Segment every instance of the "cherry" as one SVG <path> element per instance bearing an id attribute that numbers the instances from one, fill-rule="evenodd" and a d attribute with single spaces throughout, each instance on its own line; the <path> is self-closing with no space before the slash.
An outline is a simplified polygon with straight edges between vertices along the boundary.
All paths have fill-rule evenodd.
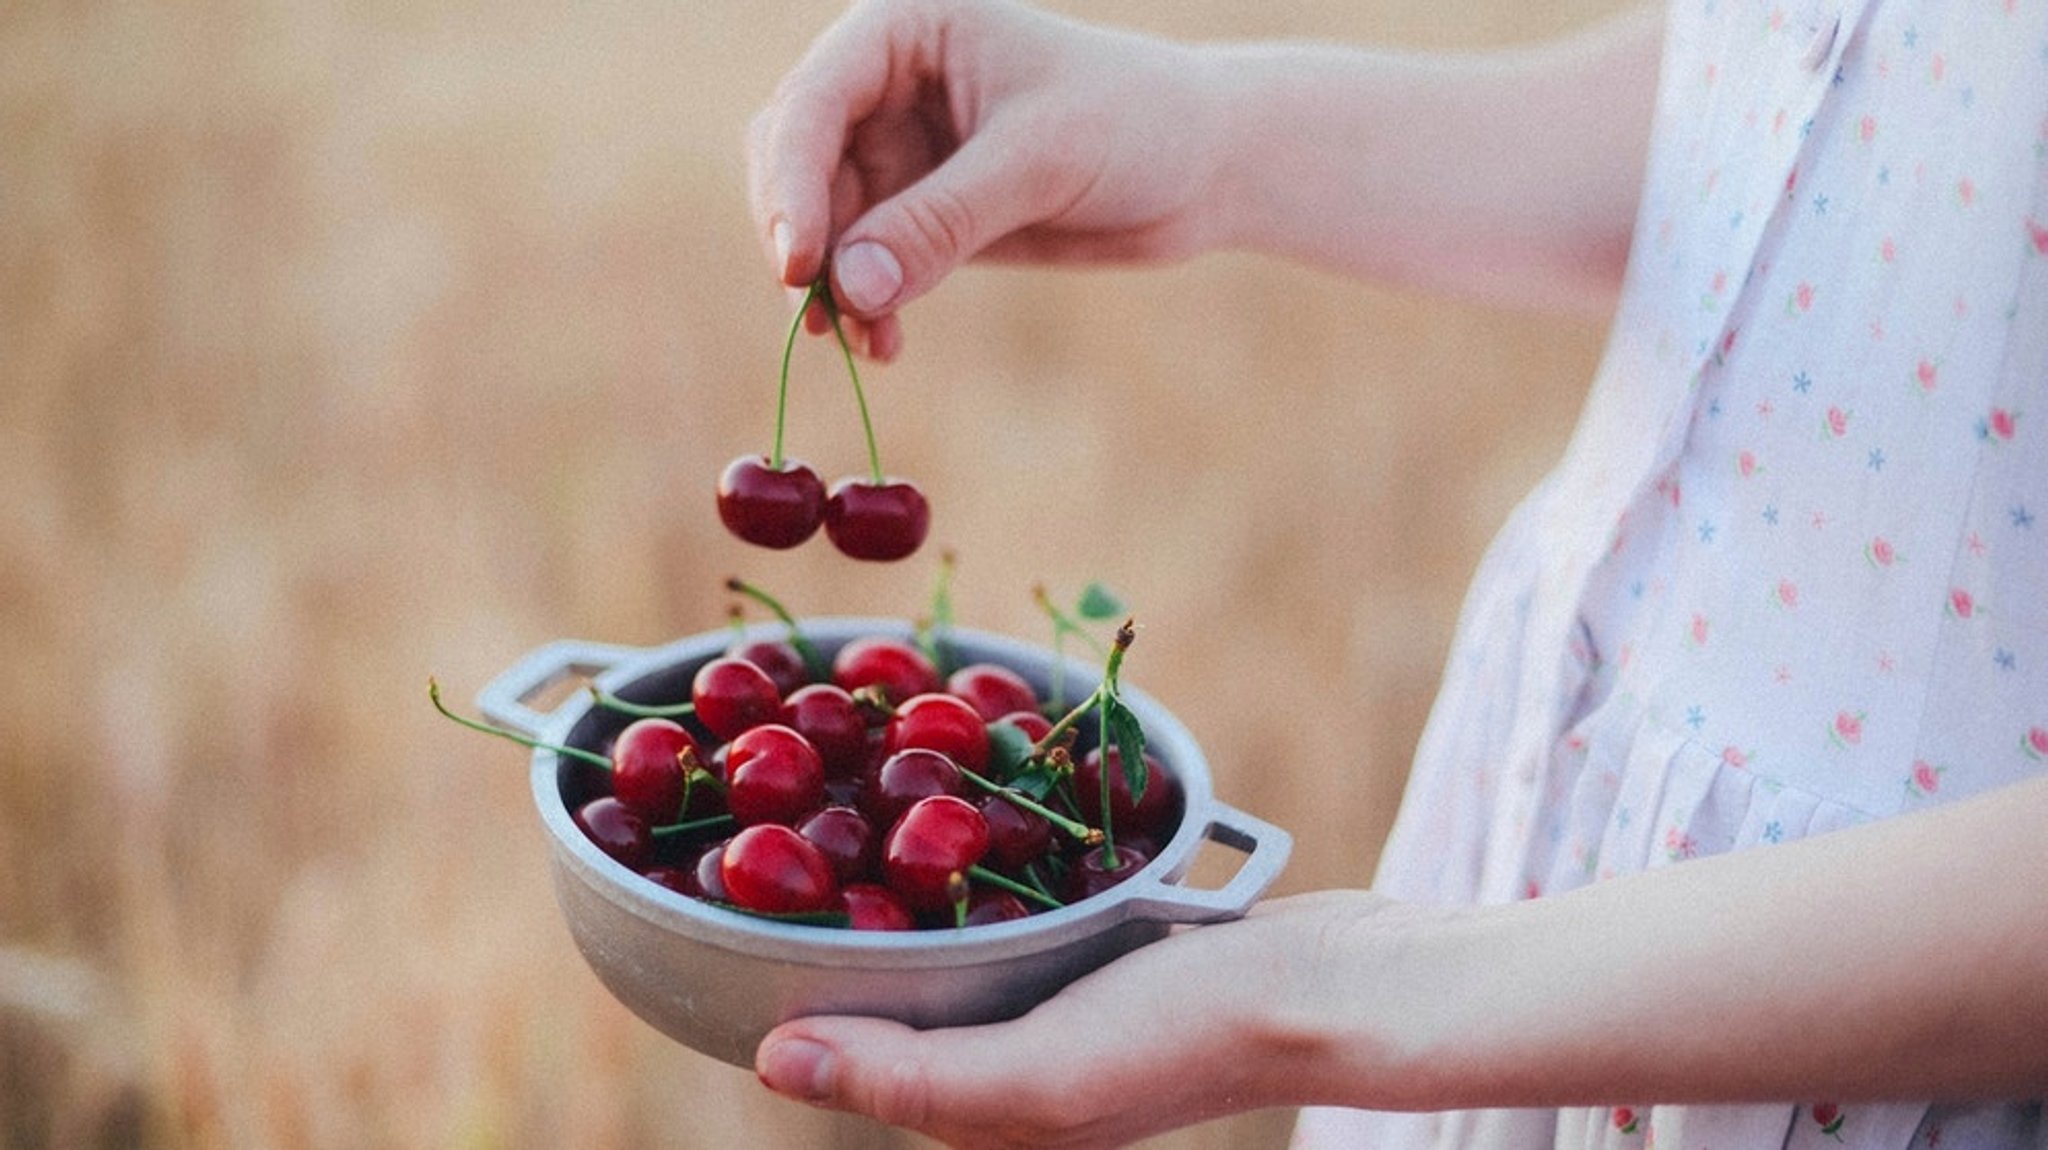
<path id="1" fill-rule="evenodd" d="M 762 669 L 774 683 L 780 696 L 788 696 L 810 682 L 810 671 L 802 655 L 794 645 L 786 640 L 761 639 L 743 643 L 736 643 L 726 652 L 728 656 L 745 660 Z"/>
<path id="2" fill-rule="evenodd" d="M 761 824 L 745 828 L 732 838 L 721 853 L 720 876 L 732 904 L 758 912 L 777 914 L 816 912 L 834 909 L 840 894 L 829 863 L 817 849 L 790 827 L 778 824 Z"/>
<path id="3" fill-rule="evenodd" d="M 981 858 L 988 846 L 989 836 L 987 823 L 976 806 L 952 795 L 939 795 L 922 798 L 905 811 L 886 836 L 882 850 L 882 871 L 886 884 L 914 911 L 938 911 L 952 906 L 952 889 Z"/>
<path id="4" fill-rule="evenodd" d="M 729 656 L 721 656 L 700 666 L 693 680 L 692 693 L 695 717 L 719 740 L 730 740 L 752 727 L 775 721 L 781 711 L 781 696 L 770 676 L 753 662 Z"/>
<path id="5" fill-rule="evenodd" d="M 667 865 L 655 865 L 641 872 L 643 878 L 678 893 L 693 897 L 697 897 L 697 880 L 693 870 Z"/>
<path id="6" fill-rule="evenodd" d="M 800 687 L 784 699 L 778 721 L 795 730 L 809 740 L 819 753 L 828 777 L 843 778 L 857 774 L 869 761 L 868 723 L 859 705 L 850 694 L 836 685 L 819 683 Z"/>
<path id="7" fill-rule="evenodd" d="M 1003 716 L 991 722 L 991 726 L 1002 725 L 1011 726 L 1022 732 L 1034 746 L 1051 734 L 1053 722 L 1037 711 L 1017 711 Z"/>
<path id="8" fill-rule="evenodd" d="M 962 926 L 986 925 L 1025 918 L 1031 914 L 1030 910 L 1018 896 L 1007 891 L 984 887 L 977 887 L 972 891 Z"/>
<path id="9" fill-rule="evenodd" d="M 775 461 L 765 456 L 751 455 L 732 460 L 721 475 L 716 488 L 716 504 L 721 521 L 732 534 L 746 542 L 777 550 L 795 547 L 810 538 L 824 521 L 827 496 L 822 480 L 808 465 L 792 460 Z"/>
<path id="10" fill-rule="evenodd" d="M 1130 788 L 1123 769 L 1120 750 L 1113 746 L 1109 749 L 1110 816 L 1112 829 L 1120 836 L 1127 830 L 1134 835 L 1145 835 L 1162 840 L 1168 837 L 1178 810 L 1179 789 L 1177 784 L 1148 751 L 1143 757 L 1146 781 L 1141 799 L 1133 804 Z M 1073 784 L 1084 821 L 1095 827 L 1103 826 L 1100 798 L 1104 756 L 1099 748 L 1088 752 L 1076 766 Z"/>
<path id="11" fill-rule="evenodd" d="M 949 694 L 932 693 L 914 696 L 898 706 L 885 727 L 883 749 L 889 753 L 914 748 L 937 750 L 945 754 L 963 769 L 979 774 L 986 770 L 990 751 L 986 722 L 968 702 Z"/>
<path id="12" fill-rule="evenodd" d="M 797 832 L 817 847 L 831 865 L 840 883 L 853 883 L 873 872 L 878 859 L 877 837 L 866 817 L 853 808 L 835 805 L 819 808 L 796 825 Z"/>
<path id="13" fill-rule="evenodd" d="M 1114 849 L 1115 861 L 1113 865 L 1107 844 L 1090 848 L 1074 860 L 1068 869 L 1062 893 L 1068 903 L 1077 902 L 1108 890 L 1135 874 L 1150 859 L 1134 848 L 1119 842 Z"/>
<path id="14" fill-rule="evenodd" d="M 827 536 L 840 551 L 851 558 L 873 561 L 896 561 L 913 554 L 925 540 L 930 524 L 930 505 L 920 490 L 909 481 L 844 479 L 834 485 L 825 503 L 824 524 Z"/>
<path id="15" fill-rule="evenodd" d="M 842 889 L 842 893 L 850 927 L 856 930 L 912 930 L 917 926 L 914 918 L 901 899 L 883 885 L 870 882 L 850 884 Z"/>
<path id="16" fill-rule="evenodd" d="M 647 865 L 652 855 L 653 839 L 650 825 L 644 816 L 613 796 L 605 795 L 585 803 L 573 813 L 572 820 L 603 853 L 637 872 Z"/>
<path id="17" fill-rule="evenodd" d="M 797 732 L 779 724 L 767 724 L 744 731 L 727 746 L 727 806 L 735 821 L 744 828 L 766 823 L 792 825 L 822 804 L 824 797 L 824 772 L 817 750 Z"/>
<path id="18" fill-rule="evenodd" d="M 909 641 L 886 636 L 869 636 L 852 640 L 837 652 L 832 663 L 832 682 L 852 694 L 865 688 L 880 687 L 892 705 L 922 694 L 938 692 L 944 687 L 939 672 L 928 657 Z"/>
<path id="19" fill-rule="evenodd" d="M 687 770 L 683 756 L 687 753 L 694 765 L 703 752 L 693 736 L 678 723 L 664 718 L 651 717 L 636 720 L 620 732 L 611 749 L 613 794 L 652 823 L 665 823 L 677 818 L 685 794 Z"/>
<path id="20" fill-rule="evenodd" d="M 1051 849 L 1053 828 L 1046 818 L 1017 806 L 1000 795 L 990 795 L 983 798 L 979 805 L 990 832 L 989 862 L 999 870 L 1017 872 L 1033 861 L 1044 858 Z"/>
<path id="21" fill-rule="evenodd" d="M 731 901 L 723 881 L 722 872 L 724 852 L 731 839 L 726 839 L 715 843 L 704 849 L 690 871 L 690 889 L 684 892 L 696 897 L 712 901 L 723 902 Z"/>
<path id="22" fill-rule="evenodd" d="M 941 752 L 920 748 L 912 748 L 890 755 L 875 773 L 866 779 L 859 795 L 859 806 L 875 826 L 889 827 L 919 800 L 936 795 L 958 796 L 964 793 L 966 782 L 957 765 Z"/>
<path id="23" fill-rule="evenodd" d="M 945 688 L 947 692 L 964 700 L 987 722 L 994 722 L 1012 713 L 1037 713 L 1040 704 L 1036 692 L 1022 675 L 1000 664 L 978 663 L 959 668 L 947 678 Z"/>

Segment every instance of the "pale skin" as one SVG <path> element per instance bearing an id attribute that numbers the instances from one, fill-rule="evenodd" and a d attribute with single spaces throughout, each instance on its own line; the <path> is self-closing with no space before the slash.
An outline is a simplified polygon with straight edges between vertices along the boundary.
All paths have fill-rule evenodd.
<path id="1" fill-rule="evenodd" d="M 871 1019 L 815 1018 L 785 1024 L 762 1042 L 756 1068 L 770 1088 L 819 1105 L 855 1111 L 964 1147 L 1112 1146 L 1224 1113 L 1310 1103 L 1400 1109 L 1826 1099 L 2036 1097 L 2048 1085 L 2048 779 L 1800 843 L 1672 866 L 1502 908 L 1428 908 L 1350 890 L 1271 900 L 1242 922 L 1186 930 L 1107 966 L 1013 1023 L 926 1033 Z M 1499 303 L 1604 309 L 1618 286 L 1641 177 L 1661 29 L 1654 14 L 1631 13 L 1551 44 L 1446 59 L 1308 45 L 1187 46 L 1080 24 L 1005 3 L 857 3 L 794 69 L 753 126 L 753 211 L 779 280 L 808 284 L 832 252 L 835 297 L 871 356 L 887 361 L 903 349 L 901 310 L 970 258 L 1033 262 L 1168 261 L 1227 247 Z"/>

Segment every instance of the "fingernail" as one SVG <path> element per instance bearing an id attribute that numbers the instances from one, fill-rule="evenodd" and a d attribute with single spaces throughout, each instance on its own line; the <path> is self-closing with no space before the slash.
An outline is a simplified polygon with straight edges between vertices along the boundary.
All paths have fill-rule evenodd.
<path id="1" fill-rule="evenodd" d="M 790 256 L 793 241 L 791 228 L 787 220 L 777 219 L 772 226 L 771 235 L 778 264 L 778 272 L 785 277 L 788 275 Z"/>
<path id="2" fill-rule="evenodd" d="M 787 1038 L 776 1042 L 763 1051 L 758 1076 L 765 1085 L 780 1094 L 806 1101 L 824 1100 L 830 1097 L 834 1055 L 827 1046 L 809 1039 Z"/>
<path id="3" fill-rule="evenodd" d="M 857 311 L 870 312 L 882 309 L 892 302 L 902 287 L 903 275 L 901 266 L 889 250 L 872 240 L 853 244 L 840 251 L 835 261 L 835 278 L 849 305 Z"/>

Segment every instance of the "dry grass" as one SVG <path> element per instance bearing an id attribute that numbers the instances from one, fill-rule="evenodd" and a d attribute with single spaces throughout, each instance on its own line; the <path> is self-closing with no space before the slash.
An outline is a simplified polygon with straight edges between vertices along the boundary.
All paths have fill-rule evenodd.
<path id="1" fill-rule="evenodd" d="M 465 695 L 529 647 L 565 634 L 641 645 L 719 624 L 722 576 L 741 571 L 811 612 L 912 612 L 932 568 L 853 569 L 820 546 L 777 556 L 743 550 L 716 529 L 708 488 L 725 458 L 765 445 L 784 307 L 749 236 L 737 139 L 750 110 L 838 6 L 830 2 L 616 4 L 15 3 L 0 22 L 0 686 L 0 1146 L 356 1147 L 898 1146 L 899 1135 L 774 1101 L 745 1075 L 668 1044 L 612 1003 L 581 964 L 555 914 L 518 752 L 440 723 L 422 697 L 429 672 Z M 1138 605 L 1145 630 L 1131 676 L 1185 714 L 1210 748 L 1221 794 L 1298 834 L 1286 889 L 1363 881 L 1387 826 L 1465 578 L 1487 534 L 1560 442 L 1598 343 L 1590 327 L 1475 311 L 1228 256 L 1166 271 L 1077 274 L 973 271 L 913 311 L 906 362 L 870 375 L 887 460 L 935 496 L 938 542 L 958 550 L 964 621 L 1036 636 L 1027 588 L 1107 579 Z M 1075 3 L 1069 10 L 1178 34 L 1294 34 L 1465 46 L 1533 35 L 1605 9 L 1595 0 L 1443 8 L 1420 0 L 1256 6 L 1221 0 Z M 859 462 L 853 413 L 834 361 L 814 343 L 801 360 L 791 442 L 829 474 Z M 1257 1115 L 1160 1140 L 1172 1147 L 1275 1145 L 1286 1115 Z"/>

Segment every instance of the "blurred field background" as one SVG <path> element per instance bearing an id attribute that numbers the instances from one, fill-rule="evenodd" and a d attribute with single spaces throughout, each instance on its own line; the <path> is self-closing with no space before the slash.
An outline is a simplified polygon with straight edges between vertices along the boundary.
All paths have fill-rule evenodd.
<path id="1" fill-rule="evenodd" d="M 745 574 L 807 613 L 915 613 L 934 564 L 855 568 L 821 543 L 780 555 L 742 548 L 717 527 L 710 487 L 727 458 L 767 447 L 785 311 L 745 215 L 741 134 L 751 112 L 839 6 L 835 1 L 538 4 L 14 1 L 0 6 L 0 824 L 0 1145 L 220 1147 L 901 1147 L 916 1140 L 772 1099 L 747 1075 L 670 1044 L 613 1003 L 582 964 L 556 914 L 519 750 L 442 723 L 423 696 L 431 673 L 462 701 L 525 650 L 559 636 L 646 645 L 723 623 L 725 575 Z M 1602 335 L 1595 323 L 1496 313 L 1231 255 L 1169 269 L 1080 273 L 973 269 L 909 312 L 907 356 L 866 376 L 889 470 L 918 479 L 935 502 L 934 545 L 958 552 L 962 622 L 1037 638 L 1032 584 L 1069 596 L 1097 578 L 1125 594 L 1143 625 L 1130 679 L 1179 709 L 1211 752 L 1220 796 L 1296 833 L 1286 891 L 1365 882 L 1390 819 L 1469 570 L 1492 529 L 1561 445 Z M 1302 36 L 1454 49 L 1515 42 L 1597 18 L 1610 1 L 1065 0 L 1064 11 L 1179 36 Z M 852 398 L 827 344 L 799 348 L 789 443 L 830 478 L 862 462 Z M 1160 1147 L 1279 1146 L 1289 1116 L 1269 1112 L 1161 1138 Z"/>

